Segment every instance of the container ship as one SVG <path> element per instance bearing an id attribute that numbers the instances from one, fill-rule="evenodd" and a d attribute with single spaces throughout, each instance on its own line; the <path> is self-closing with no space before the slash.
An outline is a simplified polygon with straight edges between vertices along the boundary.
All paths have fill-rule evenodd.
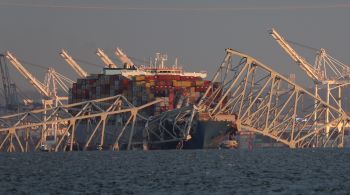
<path id="1" fill-rule="evenodd" d="M 112 96 L 118 95 L 122 95 L 127 98 L 129 102 L 135 106 L 139 106 L 155 100 L 162 99 L 161 103 L 155 105 L 144 111 L 147 116 L 156 116 L 164 112 L 196 104 L 205 92 L 210 84 L 210 81 L 206 80 L 207 73 L 203 71 L 199 72 L 187 72 L 181 67 L 177 65 L 177 59 L 172 67 L 168 67 L 164 64 L 168 57 L 157 52 L 155 60 L 155 63 L 147 66 L 141 66 L 137 67 L 126 60 L 122 68 L 104 68 L 102 73 L 98 74 L 92 74 L 83 79 L 79 79 L 73 85 L 69 93 L 69 103 L 73 103 Z M 190 140 L 183 145 L 184 148 L 198 149 L 201 148 L 216 148 L 215 141 L 216 137 L 226 132 L 229 127 L 229 122 L 216 121 L 212 122 L 204 122 L 200 123 L 192 134 L 193 139 Z M 79 124 L 77 141 L 80 145 L 84 145 L 84 142 L 86 133 L 84 124 Z M 155 146 L 154 149 L 175 148 L 179 143 L 175 142 Z M 112 134 L 114 126 L 107 124 L 107 130 Z M 107 148 L 114 140 L 108 141 L 108 137 L 103 148 Z"/>
<path id="2" fill-rule="evenodd" d="M 176 64 L 171 67 L 166 67 L 164 63 L 166 58 L 158 53 L 155 61 L 160 63 L 152 65 L 137 67 L 133 65 L 125 65 L 121 68 L 104 68 L 102 74 L 92 74 L 83 79 L 78 79 L 76 83 L 74 83 L 69 93 L 69 103 L 75 103 L 88 100 L 102 98 L 121 94 L 125 97 L 136 107 L 154 100 L 161 99 L 164 101 L 156 106 L 153 115 L 156 115 L 167 110 L 171 110 L 182 107 L 186 105 L 193 104 L 203 95 L 210 83 L 210 81 L 206 80 L 207 74 L 206 72 L 187 72 Z"/>

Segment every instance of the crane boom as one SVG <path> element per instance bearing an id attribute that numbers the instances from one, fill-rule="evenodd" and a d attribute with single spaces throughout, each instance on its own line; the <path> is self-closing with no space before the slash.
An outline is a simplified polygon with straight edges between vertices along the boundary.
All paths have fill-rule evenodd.
<path id="1" fill-rule="evenodd" d="M 26 79 L 36 88 L 39 93 L 46 97 L 50 97 L 50 92 L 46 86 L 35 78 L 16 58 L 8 51 L 6 51 L 5 55 L 6 57 L 11 63 Z"/>
<path id="2" fill-rule="evenodd" d="M 106 65 L 108 67 L 113 68 L 117 68 L 117 65 L 114 63 L 113 62 L 103 50 L 104 49 L 98 48 L 97 49 L 96 53 Z"/>
<path id="3" fill-rule="evenodd" d="M 66 50 L 62 49 L 61 50 L 60 55 L 73 69 L 81 78 L 86 78 L 88 75 L 88 73 L 82 69 L 78 63 L 68 54 Z"/>
<path id="4" fill-rule="evenodd" d="M 125 66 L 127 67 L 125 68 L 130 68 L 134 67 L 134 64 L 127 55 L 123 53 L 121 49 L 117 47 L 115 53 L 115 54 L 118 58 L 124 65 Z"/>
<path id="5" fill-rule="evenodd" d="M 278 34 L 278 32 L 274 29 L 272 28 L 270 32 L 270 34 L 276 41 L 284 50 L 302 69 L 306 72 L 308 76 L 312 78 L 315 82 L 321 82 L 323 78 L 322 77 L 322 76 L 318 74 L 318 71 L 303 58 L 288 44 L 282 36 Z"/>

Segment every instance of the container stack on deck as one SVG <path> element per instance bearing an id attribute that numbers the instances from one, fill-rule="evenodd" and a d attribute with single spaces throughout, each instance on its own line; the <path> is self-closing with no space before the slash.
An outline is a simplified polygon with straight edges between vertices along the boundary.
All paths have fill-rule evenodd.
<path id="1" fill-rule="evenodd" d="M 176 75 L 151 75 L 153 76 L 138 75 L 127 78 L 121 75 L 92 74 L 85 79 L 78 79 L 71 89 L 69 95 L 69 103 L 73 103 L 112 96 L 120 94 L 126 97 L 133 105 L 138 106 L 157 99 L 163 99 L 163 102 L 155 106 L 154 114 L 156 115 L 167 110 L 171 110 L 175 108 L 183 106 L 187 104 L 196 103 L 206 90 L 210 83 L 210 81 L 203 80 L 201 77 L 195 77 Z"/>

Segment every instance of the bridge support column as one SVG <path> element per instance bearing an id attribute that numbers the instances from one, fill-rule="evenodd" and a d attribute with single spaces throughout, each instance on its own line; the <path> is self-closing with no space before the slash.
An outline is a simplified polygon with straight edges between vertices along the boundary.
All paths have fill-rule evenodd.
<path id="1" fill-rule="evenodd" d="M 289 147 L 290 148 L 295 149 L 296 148 L 296 144 L 294 140 L 292 140 L 291 142 L 290 140 Z"/>

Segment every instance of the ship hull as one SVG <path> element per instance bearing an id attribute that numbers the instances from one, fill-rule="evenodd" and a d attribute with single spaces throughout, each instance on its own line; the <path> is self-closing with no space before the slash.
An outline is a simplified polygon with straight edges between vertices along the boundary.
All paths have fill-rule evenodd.
<path id="1" fill-rule="evenodd" d="M 223 142 L 228 141 L 228 132 L 232 130 L 230 122 L 222 121 L 198 121 L 197 126 L 191 133 L 191 139 L 187 141 L 172 141 L 168 142 L 166 141 L 163 143 L 152 144 L 152 140 L 147 147 L 151 150 L 158 149 L 219 149 Z M 115 129 L 121 129 L 114 126 L 107 125 L 105 131 L 104 143 L 102 147 L 103 150 L 111 149 L 119 132 Z M 84 125 L 78 125 L 76 139 L 80 146 L 84 146 L 91 132 L 87 132 L 86 129 L 89 129 Z M 127 141 L 130 135 L 129 132 L 130 129 L 127 128 L 124 135 L 120 138 L 120 149 L 126 149 Z M 88 150 L 96 150 L 100 144 L 100 140 L 98 136 L 97 138 L 91 140 L 89 145 Z M 140 149 L 142 148 L 142 144 L 133 144 L 135 149 L 139 148 Z M 139 127 L 135 129 L 143 129 Z M 141 143 L 141 140 L 137 141 Z"/>
<path id="2" fill-rule="evenodd" d="M 192 139 L 184 143 L 184 149 L 219 149 L 223 142 L 224 142 L 228 140 L 228 132 L 232 131 L 231 123 L 226 121 L 213 121 L 208 120 L 204 121 L 199 121 L 196 129 L 191 133 Z"/>

